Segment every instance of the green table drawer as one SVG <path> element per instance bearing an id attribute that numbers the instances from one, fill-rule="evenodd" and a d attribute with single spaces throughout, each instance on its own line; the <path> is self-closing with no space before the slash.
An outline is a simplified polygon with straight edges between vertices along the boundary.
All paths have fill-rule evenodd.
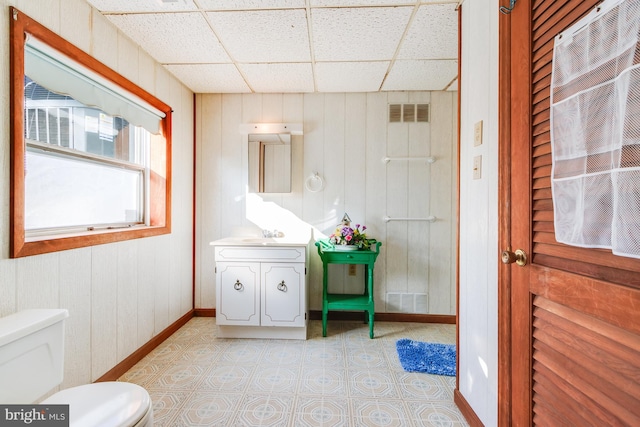
<path id="1" fill-rule="evenodd" d="M 360 250 L 356 251 L 334 251 L 330 252 L 326 251 L 322 256 L 324 262 L 338 264 L 367 264 L 375 261 L 375 256 L 378 254 L 369 250 Z"/>

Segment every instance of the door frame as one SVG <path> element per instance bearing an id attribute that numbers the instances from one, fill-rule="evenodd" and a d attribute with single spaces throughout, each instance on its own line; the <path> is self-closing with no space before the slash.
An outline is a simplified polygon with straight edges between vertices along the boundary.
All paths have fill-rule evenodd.
<path id="1" fill-rule="evenodd" d="M 498 210 L 499 222 L 498 241 L 500 250 L 523 249 L 527 254 L 531 254 L 531 85 L 531 0 L 520 0 L 510 14 L 500 14 L 499 26 L 498 137 L 499 161 L 498 182 Z M 531 302 L 528 284 L 530 266 L 519 267 L 514 264 L 505 265 L 501 263 L 498 272 L 498 426 L 532 425 L 531 362 Z"/>

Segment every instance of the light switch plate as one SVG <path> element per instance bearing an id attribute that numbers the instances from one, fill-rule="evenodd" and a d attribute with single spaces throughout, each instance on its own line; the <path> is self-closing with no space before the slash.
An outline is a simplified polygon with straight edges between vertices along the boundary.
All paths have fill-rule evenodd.
<path id="1" fill-rule="evenodd" d="M 473 158 L 473 179 L 475 180 L 477 179 L 481 179 L 482 175 L 482 157 L 483 156 L 479 155 Z"/>
<path id="2" fill-rule="evenodd" d="M 482 144 L 483 126 L 483 122 L 482 120 L 480 121 L 475 123 L 474 128 L 474 146 L 478 146 Z"/>

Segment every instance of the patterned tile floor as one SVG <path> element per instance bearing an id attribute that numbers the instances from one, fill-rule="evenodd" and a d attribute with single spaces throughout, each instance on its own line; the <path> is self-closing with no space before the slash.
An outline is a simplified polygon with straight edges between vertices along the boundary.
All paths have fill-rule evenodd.
<path id="1" fill-rule="evenodd" d="M 453 402 L 454 377 L 405 372 L 399 362 L 394 342 L 401 338 L 446 343 L 455 343 L 455 325 L 382 322 L 375 323 L 375 339 L 369 339 L 367 324 L 351 322 L 329 321 L 327 338 L 321 337 L 321 321 L 310 321 L 309 340 L 229 339 L 216 338 L 215 318 L 194 318 L 119 379 L 141 385 L 148 390 L 153 401 L 155 426 L 289 426 L 449 426 L 456 427 L 468 425 Z"/>

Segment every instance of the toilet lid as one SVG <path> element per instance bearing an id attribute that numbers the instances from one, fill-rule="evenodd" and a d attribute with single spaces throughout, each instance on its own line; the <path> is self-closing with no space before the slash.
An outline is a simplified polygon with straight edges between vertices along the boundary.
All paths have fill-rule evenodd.
<path id="1" fill-rule="evenodd" d="M 50 397 L 41 403 L 46 404 L 70 404 L 70 426 L 133 426 L 144 417 L 151 405 L 151 400 L 147 391 L 143 388 L 135 384 L 123 382 L 102 382 L 84 385 L 63 390 Z"/>

